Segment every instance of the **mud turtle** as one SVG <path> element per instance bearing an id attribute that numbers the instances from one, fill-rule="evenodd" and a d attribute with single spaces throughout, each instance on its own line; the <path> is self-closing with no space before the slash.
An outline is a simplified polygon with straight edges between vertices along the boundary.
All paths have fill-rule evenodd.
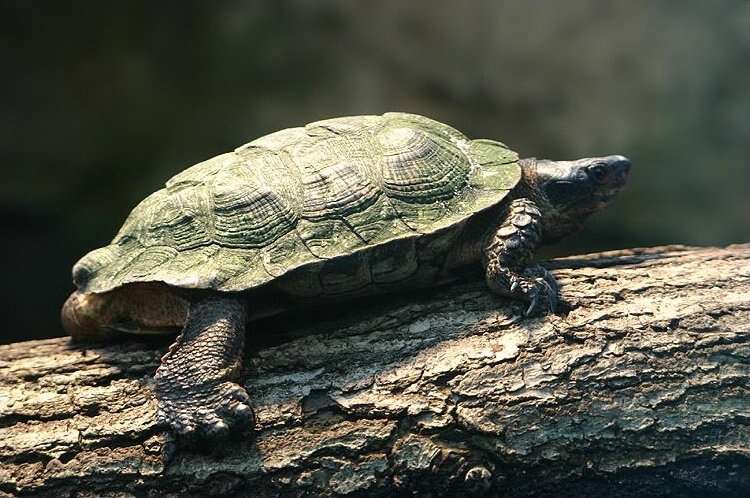
<path id="1" fill-rule="evenodd" d="M 491 291 L 528 302 L 527 313 L 556 308 L 557 286 L 551 274 L 530 262 L 538 245 L 577 231 L 587 216 L 604 207 L 625 184 L 631 163 L 620 155 L 571 161 L 519 160 L 516 153 L 497 140 L 471 140 L 448 125 L 414 114 L 388 113 L 382 116 L 359 116 L 330 119 L 276 132 L 184 170 L 135 208 L 111 243 L 86 255 L 72 269 L 76 289 L 62 308 L 62 322 L 74 339 L 104 338 L 112 330 L 140 333 L 154 333 L 183 328 L 155 374 L 159 418 L 181 434 L 215 435 L 254 425 L 248 393 L 239 385 L 245 332 L 250 317 L 272 312 L 263 298 L 272 295 L 291 303 L 325 302 L 427 286 L 449 279 L 460 266 L 481 262 Z"/>

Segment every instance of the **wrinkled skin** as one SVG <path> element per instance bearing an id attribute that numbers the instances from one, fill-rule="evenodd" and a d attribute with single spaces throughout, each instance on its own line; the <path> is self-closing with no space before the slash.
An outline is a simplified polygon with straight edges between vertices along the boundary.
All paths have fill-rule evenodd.
<path id="1" fill-rule="evenodd" d="M 73 293 L 62 309 L 62 323 L 74 339 L 102 338 L 102 331 L 158 332 L 182 327 L 182 331 L 162 361 L 155 378 L 159 420 L 184 437 L 222 437 L 233 431 L 246 431 L 252 428 L 254 418 L 248 394 L 240 384 L 245 330 L 249 313 L 247 300 L 236 294 L 214 292 L 186 296 L 157 283 L 126 287 L 103 294 Z M 487 284 L 493 292 L 525 302 L 525 313 L 531 314 L 547 310 L 554 313 L 558 303 L 558 286 L 551 274 L 532 262 L 536 249 L 543 244 L 555 241 L 580 229 L 588 216 L 604 208 L 625 185 L 631 164 L 623 155 L 568 161 L 553 161 L 529 159 L 521 161 L 523 176 L 521 183 L 504 202 L 500 217 L 465 252 L 479 257 L 484 267 Z"/>

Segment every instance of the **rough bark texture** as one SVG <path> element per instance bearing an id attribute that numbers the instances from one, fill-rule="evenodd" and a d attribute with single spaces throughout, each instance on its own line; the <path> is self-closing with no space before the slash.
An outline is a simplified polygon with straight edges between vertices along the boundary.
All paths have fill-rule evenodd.
<path id="1" fill-rule="evenodd" d="M 326 310 L 312 326 L 311 311 L 257 323 L 248 331 L 249 356 L 246 381 L 259 419 L 256 438 L 184 449 L 154 425 L 153 374 L 168 342 L 135 343 L 130 340 L 107 346 L 74 346 L 65 338 L 0 346 L 0 495 L 39 496 L 312 496 L 464 496 L 469 493 L 492 496 L 750 496 L 750 244 L 721 249 L 668 247 L 598 254 L 550 261 L 569 309 L 566 315 L 525 319 L 518 316 L 523 307 L 489 295 L 480 278 L 430 293 L 346 306 L 346 310 Z"/>

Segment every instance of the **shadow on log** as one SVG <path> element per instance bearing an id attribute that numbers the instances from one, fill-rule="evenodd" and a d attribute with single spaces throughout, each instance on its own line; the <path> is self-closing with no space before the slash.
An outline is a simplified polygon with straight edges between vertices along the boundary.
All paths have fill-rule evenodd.
<path id="1" fill-rule="evenodd" d="M 478 280 L 415 296 L 399 296 L 388 302 L 367 303 L 312 321 L 309 314 L 258 322 L 247 339 L 257 344 L 247 363 L 246 381 L 258 419 L 256 437 L 190 449 L 178 447 L 154 422 L 152 376 L 168 343 L 121 342 L 108 346 L 72 345 L 64 338 L 0 346 L 0 496 L 297 496 L 696 496 L 750 496 L 750 244 L 719 248 L 665 247 L 604 253 L 550 261 L 569 309 L 566 315 L 524 319 L 519 305 L 489 295 Z M 296 337 L 282 343 L 281 331 Z"/>

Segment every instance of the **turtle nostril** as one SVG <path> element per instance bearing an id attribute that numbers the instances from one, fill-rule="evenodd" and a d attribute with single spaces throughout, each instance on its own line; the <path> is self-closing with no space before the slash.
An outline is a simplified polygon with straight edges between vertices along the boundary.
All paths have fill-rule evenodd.
<path id="1" fill-rule="evenodd" d="M 612 165 L 614 174 L 614 177 L 618 183 L 623 183 L 627 180 L 631 166 L 631 162 L 626 158 L 622 156 L 616 156 L 616 158 Z"/>
<path id="2" fill-rule="evenodd" d="M 631 166 L 631 161 L 623 155 L 614 155 L 613 156 L 609 156 L 605 159 L 607 164 L 609 173 L 605 182 L 606 184 L 615 186 L 619 188 L 625 184 L 627 180 Z"/>
<path id="3" fill-rule="evenodd" d="M 627 174 L 631 168 L 631 164 L 630 160 L 620 155 L 615 161 L 613 165 L 616 170 L 621 173 Z"/>

